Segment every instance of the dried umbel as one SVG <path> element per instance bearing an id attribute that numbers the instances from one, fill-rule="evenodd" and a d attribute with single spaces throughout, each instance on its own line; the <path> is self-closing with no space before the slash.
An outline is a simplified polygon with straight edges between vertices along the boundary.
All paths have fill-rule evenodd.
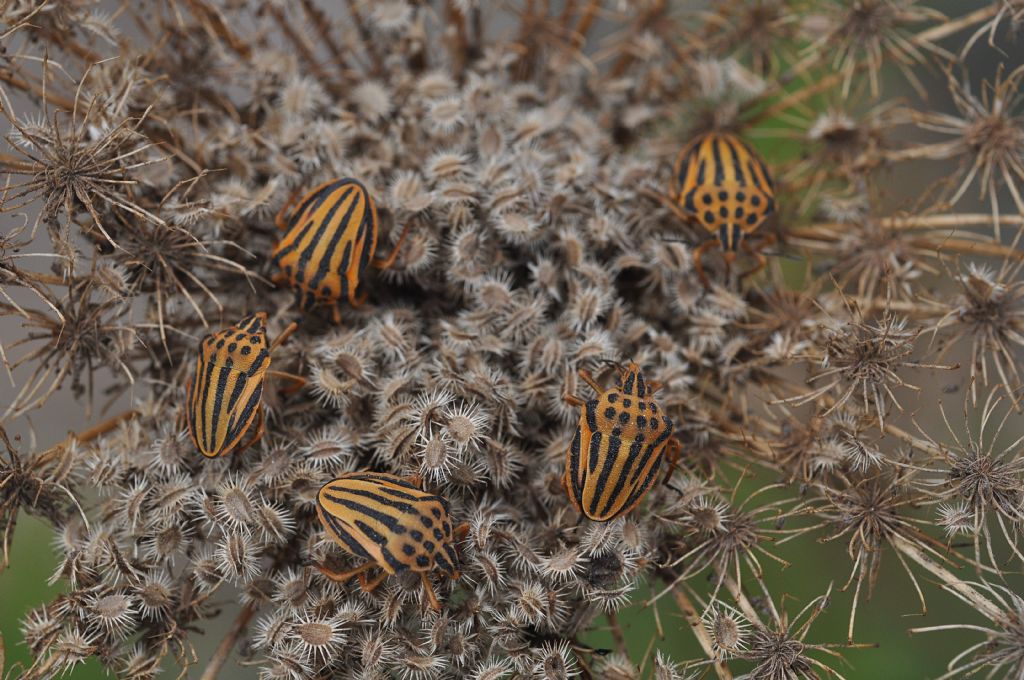
<path id="1" fill-rule="evenodd" d="M 95 660 L 123 678 L 147 678 L 202 667 L 208 680 L 237 659 L 260 678 L 685 678 L 818 679 L 852 672 L 877 639 L 855 616 L 866 608 L 901 625 L 907 613 L 872 595 L 901 569 L 955 643 L 932 675 L 1020 676 L 1023 467 L 1021 463 L 1022 243 L 1019 0 L 988 0 L 942 14 L 914 0 L 727 0 L 715 3 L 591 0 L 559 3 L 190 1 L 144 3 L 18 2 L 4 3 L 0 107 L 6 120 L 0 246 L 0 358 L 11 395 L 0 417 L 0 512 L 5 566 L 24 510 L 53 527 L 58 594 L 23 617 L 15 676 L 41 680 Z M 49 398 L 67 388 L 101 425 L 70 435 Z M 321 497 L 321 489 L 358 473 L 405 481 Z M 629 615 L 653 619 L 665 638 L 652 646 L 625 638 Z M 830 641 L 815 624 L 826 606 L 842 607 L 848 639 Z M 261 351 L 295 323 L 269 368 L 237 343 L 255 335 Z M 212 658 L 196 653 L 198 631 L 226 630 Z M 972 621 L 931 604 L 943 599 L 967 602 Z M 670 658 L 684 636 L 699 643 L 697 658 Z M 781 586 L 781 568 L 799 570 L 800 593 Z M 613 649 L 594 649 L 590 634 L 610 627 Z M 628 365 L 616 393 L 606 367 Z"/>

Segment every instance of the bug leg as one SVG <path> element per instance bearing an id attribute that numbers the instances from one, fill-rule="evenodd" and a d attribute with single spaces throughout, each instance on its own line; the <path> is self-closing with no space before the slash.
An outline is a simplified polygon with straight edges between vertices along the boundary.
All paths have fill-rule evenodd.
<path id="1" fill-rule="evenodd" d="M 274 222 L 278 229 L 283 230 L 288 230 L 288 223 L 286 215 L 290 210 L 299 194 L 298 190 L 292 192 L 282 207 L 275 216 Z"/>
<path id="2" fill-rule="evenodd" d="M 187 419 L 187 404 L 186 407 L 180 408 L 178 411 L 176 421 L 176 426 L 179 431 L 185 427 Z M 190 394 L 192 383 L 192 378 L 190 378 L 186 381 L 185 390 L 186 395 Z"/>
<path id="3" fill-rule="evenodd" d="M 298 327 L 298 323 L 293 321 L 275 338 L 270 347 L 271 352 L 288 339 L 288 338 Z"/>
<path id="4" fill-rule="evenodd" d="M 382 570 L 380 574 L 372 579 L 367 578 L 366 571 L 363 571 L 358 574 L 358 580 L 364 592 L 371 593 L 383 582 L 388 575 L 388 572 Z"/>
<path id="5" fill-rule="evenodd" d="M 638 191 L 639 194 L 652 199 L 671 211 L 674 215 L 684 223 L 689 224 L 693 221 L 693 217 L 689 213 L 685 212 L 679 204 L 669 196 L 645 187 L 641 187 Z"/>
<path id="6" fill-rule="evenodd" d="M 589 385 L 593 390 L 599 394 L 604 390 L 593 378 L 585 369 L 580 369 L 578 373 L 581 379 Z"/>
<path id="7" fill-rule="evenodd" d="M 712 239 L 704 242 L 694 251 L 692 257 L 695 270 L 705 289 L 710 289 L 710 282 L 704 269 L 702 263 L 703 254 L 710 248 L 717 244 L 717 240 Z"/>
<path id="8" fill-rule="evenodd" d="M 385 258 L 374 257 L 371 262 L 375 268 L 382 269 L 386 269 L 391 267 L 394 263 L 410 231 L 411 226 L 411 222 L 406 224 L 398 241 L 393 248 L 391 253 Z"/>
<path id="9" fill-rule="evenodd" d="M 417 487 L 418 488 L 422 488 L 422 484 L 423 480 L 421 475 L 417 473 L 403 477 L 402 479 Z"/>
<path id="10" fill-rule="evenodd" d="M 341 312 L 339 304 L 335 304 L 332 308 L 332 320 L 336 325 L 341 323 Z"/>
<path id="11" fill-rule="evenodd" d="M 236 453 L 241 453 L 263 438 L 265 431 L 265 418 L 263 408 L 260 407 L 257 415 L 258 420 L 255 434 L 246 442 L 237 447 L 233 451 Z M 220 455 L 227 455 L 230 451 L 226 450 Z"/>
<path id="12" fill-rule="evenodd" d="M 278 272 L 271 276 L 270 280 L 277 286 L 283 285 L 288 281 L 288 277 L 282 272 Z"/>
<path id="13" fill-rule="evenodd" d="M 676 437 L 672 436 L 669 441 L 666 448 L 666 461 L 668 465 L 663 483 L 668 485 L 675 470 L 679 468 L 678 463 L 681 453 L 681 445 Z"/>
<path id="14" fill-rule="evenodd" d="M 570 394 L 563 394 L 563 400 L 568 404 L 575 407 L 581 407 L 585 405 L 586 401 L 578 396 Z"/>
<path id="15" fill-rule="evenodd" d="M 757 260 L 757 264 L 751 268 L 741 273 L 739 277 L 742 280 L 760 271 L 766 267 L 767 261 L 764 255 L 760 252 L 759 248 L 755 248 L 748 240 L 744 239 L 741 243 L 741 246 L 744 251 L 752 256 Z M 763 245 L 763 241 L 758 246 Z"/>
<path id="16" fill-rule="evenodd" d="M 290 380 L 293 384 L 286 388 L 282 389 L 282 392 L 289 394 L 303 388 L 308 382 L 304 377 L 291 373 L 269 369 L 268 374 L 276 378 Z"/>
<path id="17" fill-rule="evenodd" d="M 321 564 L 314 565 L 323 575 L 332 580 L 341 583 L 345 582 L 356 576 L 363 574 L 366 571 L 376 566 L 375 562 L 367 562 L 362 565 L 349 570 L 339 571 L 334 571 Z"/>
<path id="18" fill-rule="evenodd" d="M 454 540 L 460 541 L 464 540 L 469 533 L 470 529 L 470 526 L 468 522 L 464 522 L 453 529 L 453 534 Z"/>
<path id="19" fill-rule="evenodd" d="M 358 308 L 365 304 L 368 299 L 368 293 L 356 294 L 356 286 L 350 286 L 348 298 L 351 306 L 354 308 Z"/>
<path id="20" fill-rule="evenodd" d="M 431 608 L 435 611 L 440 611 L 441 607 L 429 578 L 426 572 L 421 572 L 421 579 L 424 589 L 426 592 Z"/>
<path id="21" fill-rule="evenodd" d="M 140 414 L 134 410 L 130 410 L 110 418 L 83 432 L 70 435 L 80 443 L 86 443 L 114 429 L 117 425 L 123 421 L 129 420 Z"/>

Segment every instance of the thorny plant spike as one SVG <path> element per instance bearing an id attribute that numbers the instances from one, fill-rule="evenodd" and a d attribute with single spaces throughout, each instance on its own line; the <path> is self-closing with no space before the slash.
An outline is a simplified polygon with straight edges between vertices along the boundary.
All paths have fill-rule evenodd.
<path id="1" fill-rule="evenodd" d="M 964 602 L 969 612 L 918 631 L 957 636 L 946 676 L 1018 677 L 1021 671 L 1022 468 L 1022 219 L 1021 0 L 985 0 L 941 16 L 923 1 L 675 0 L 370 1 L 274 3 L 180 0 L 114 4 L 31 0 L 2 4 L 0 95 L 7 147 L 0 151 L 0 313 L 4 318 L 0 520 L 6 565 L 21 510 L 53 528 L 61 594 L 22 617 L 21 638 L 32 659 L 8 676 L 51 679 L 95 657 L 108 672 L 135 680 L 202 668 L 206 679 L 237 662 L 264 679 L 598 677 L 801 679 L 854 676 L 872 636 L 855 625 L 858 611 L 905 616 L 870 594 L 905 570 L 924 610 L 935 598 Z M 399 573 L 367 591 L 323 578 L 313 565 L 359 566 L 319 529 L 316 493 L 327 479 L 365 468 L 422 479 L 471 530 L 457 545 L 462 579 L 431 579 L 440 611 L 434 612 L 416 573 Z M 564 402 L 580 375 L 632 360 L 656 383 L 682 455 L 634 511 L 607 523 L 577 517 L 559 481 L 581 406 Z M 392 252 L 405 226 L 413 225 L 391 269 L 368 273 L 359 286 L 367 301 L 333 319 L 295 309 L 293 291 L 270 284 L 275 215 L 292 196 L 338 176 L 359 179 L 379 208 L 379 252 Z M 732 133 L 763 155 L 776 188 L 767 269 L 745 280 L 729 275 L 721 258 L 705 258 L 707 289 L 694 267 L 703 235 L 659 198 L 673 187 L 672 162 L 688 139 L 713 130 Z M 278 328 L 299 324 L 273 365 L 309 380 L 308 390 L 270 379 L 261 395 L 266 436 L 239 455 L 206 462 L 175 419 L 200 337 L 257 311 Z M 88 414 L 132 397 L 133 418 L 64 439 L 49 398 L 68 387 Z M 646 581 L 659 635 L 636 648 L 623 611 Z M 820 643 L 811 628 L 828 605 L 849 614 L 847 640 Z M 218 619 L 235 621 L 211 658 L 199 658 L 192 644 Z M 667 650 L 688 634 L 697 638 L 701 658 L 670 660 Z M 597 650 L 583 642 L 607 620 L 615 650 Z M 800 569 L 805 591 L 781 592 L 781 568 Z M 838 562 L 820 558 L 828 541 L 846 547 Z"/>

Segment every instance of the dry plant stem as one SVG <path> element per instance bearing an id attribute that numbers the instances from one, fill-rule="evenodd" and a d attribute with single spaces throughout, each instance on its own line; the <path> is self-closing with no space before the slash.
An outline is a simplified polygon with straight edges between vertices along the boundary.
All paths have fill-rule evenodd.
<path id="1" fill-rule="evenodd" d="M 932 557 L 898 534 L 894 534 L 890 539 L 890 544 L 906 556 L 930 572 L 940 580 L 946 588 L 955 591 L 974 606 L 987 617 L 993 620 L 1000 620 L 1001 613 L 999 608 L 970 585 L 944 567 Z"/>
<path id="2" fill-rule="evenodd" d="M 202 0 L 186 0 L 189 9 L 196 18 L 206 26 L 211 35 L 219 38 L 243 59 L 248 58 L 252 51 L 249 45 L 235 35 L 231 30 L 219 9 L 211 6 Z"/>
<path id="3" fill-rule="evenodd" d="M 739 584 L 737 584 L 733 576 L 726 572 L 721 575 L 722 581 L 728 591 L 743 613 L 749 621 L 763 626 L 759 614 L 748 598 Z"/>
<path id="4" fill-rule="evenodd" d="M 932 229 L 975 227 L 995 227 L 992 214 L 965 213 L 963 214 L 924 215 L 893 216 L 877 219 L 878 224 L 885 228 L 895 230 Z M 803 234 L 814 233 L 833 234 L 849 228 L 850 225 L 841 223 L 816 223 L 793 230 Z M 999 225 L 1005 225 L 1024 226 L 1024 216 L 1016 215 L 999 215 Z"/>
<path id="5" fill-rule="evenodd" d="M 33 81 L 27 81 L 4 69 L 0 69 L 0 82 L 4 82 L 18 89 L 36 96 L 54 106 L 63 110 L 70 111 L 74 109 L 74 101 L 65 97 L 58 95 L 51 90 L 38 85 Z"/>
<path id="6" fill-rule="evenodd" d="M 268 9 L 277 21 L 288 40 L 296 50 L 301 59 L 316 77 L 318 81 L 328 86 L 334 82 L 321 66 L 316 56 L 309 48 L 309 41 L 299 34 L 280 8 L 272 5 Z"/>
<path id="7" fill-rule="evenodd" d="M 999 9 L 999 2 L 993 2 L 959 18 L 939 24 L 920 33 L 916 37 L 919 42 L 934 42 L 993 17 Z"/>
<path id="8" fill-rule="evenodd" d="M 307 17 L 308 22 L 316 28 L 320 40 L 326 45 L 334 60 L 343 82 L 350 81 L 349 72 L 351 66 L 345 56 L 345 52 L 335 39 L 331 31 L 331 24 L 324 11 L 315 5 L 312 0 L 301 0 L 302 7 Z"/>
<path id="9" fill-rule="evenodd" d="M 714 661 L 715 655 L 712 641 L 706 629 L 699 613 L 691 600 L 684 592 L 682 587 L 674 587 L 672 591 L 672 596 L 708 659 L 712 661 L 711 665 L 720 680 L 732 680 L 733 675 L 724 661 Z M 662 571 L 661 576 L 666 583 L 673 583 L 677 578 L 674 573 Z"/>
<path id="10" fill-rule="evenodd" d="M 199 680 L 215 680 L 221 669 L 237 643 L 240 636 L 244 631 L 256 610 L 255 605 L 251 603 L 245 605 L 233 623 L 231 628 L 221 642 Z"/>
<path id="11" fill-rule="evenodd" d="M 607 615 L 612 636 L 616 651 L 624 655 L 628 656 L 628 651 L 624 634 L 615 612 L 611 612 Z"/>

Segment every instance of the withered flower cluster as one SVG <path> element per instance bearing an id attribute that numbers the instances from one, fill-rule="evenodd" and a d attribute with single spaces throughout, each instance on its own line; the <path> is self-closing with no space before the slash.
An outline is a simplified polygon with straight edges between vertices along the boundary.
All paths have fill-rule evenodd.
<path id="1" fill-rule="evenodd" d="M 1019 439 L 1024 343 L 1024 122 L 1020 0 L 965 3 L 963 15 L 945 16 L 915 0 L 730 0 L 691 4 L 659 0 L 294 2 L 13 0 L 0 9 L 0 108 L 7 123 L 0 242 L 0 306 L 5 389 L 0 424 L 22 423 L 58 390 L 73 389 L 85 410 L 132 391 L 131 411 L 41 451 L 0 431 L 0 523 L 5 567 L 21 510 L 53 526 L 63 593 L 22 619 L 23 637 L 33 659 L 15 677 L 54 678 L 94 656 L 117 677 L 139 679 L 201 668 L 205 680 L 236 661 L 261 678 L 638 678 L 740 677 L 761 680 L 850 676 L 846 652 L 874 640 L 854 625 L 880 577 L 883 564 L 898 564 L 921 597 L 960 599 L 980 617 L 917 630 L 959 630 L 946 677 L 1024 675 L 1024 604 L 1013 586 L 1024 565 L 1024 443 Z M 420 476 L 426 488 L 450 499 L 453 519 L 469 523 L 457 582 L 431 575 L 443 608 L 432 611 L 415 572 L 388 578 L 373 592 L 323 578 L 315 564 L 358 565 L 323 532 L 316 514 L 317 489 L 344 472 L 364 469 Z M 592 396 L 579 368 L 610 384 L 609 361 L 640 364 L 676 427 L 680 456 L 634 512 L 605 524 L 578 516 L 560 486 L 565 456 L 580 414 L 564 395 Z M 377 200 L 383 254 L 410 228 L 394 267 L 365 274 L 366 305 L 331 314 L 298 310 L 292 290 L 270 284 L 275 213 L 292 197 L 334 177 L 357 177 Z M 710 130 L 730 130 L 761 150 L 775 178 L 778 210 L 759 230 L 776 236 L 766 271 L 744 279 L 712 248 L 703 255 L 707 289 L 694 269 L 694 252 L 710 235 L 669 208 L 674 156 L 688 139 Z M 196 451 L 179 417 L 201 337 L 259 311 L 268 313 L 271 338 L 298 319 L 299 329 L 274 355 L 274 367 L 309 379 L 300 391 L 272 377 L 264 393 L 268 435 L 243 453 L 207 461 Z M 849 562 L 816 567 L 820 597 L 796 605 L 774 582 L 784 543 L 841 542 Z M 691 660 L 626 649 L 615 612 L 642 597 L 669 641 L 693 634 L 705 655 Z M 812 624 L 841 591 L 850 614 L 847 640 L 821 639 Z M 197 654 L 193 643 L 217 618 L 227 631 L 212 658 Z M 611 626 L 616 650 L 594 650 L 583 638 L 597 626 Z"/>

